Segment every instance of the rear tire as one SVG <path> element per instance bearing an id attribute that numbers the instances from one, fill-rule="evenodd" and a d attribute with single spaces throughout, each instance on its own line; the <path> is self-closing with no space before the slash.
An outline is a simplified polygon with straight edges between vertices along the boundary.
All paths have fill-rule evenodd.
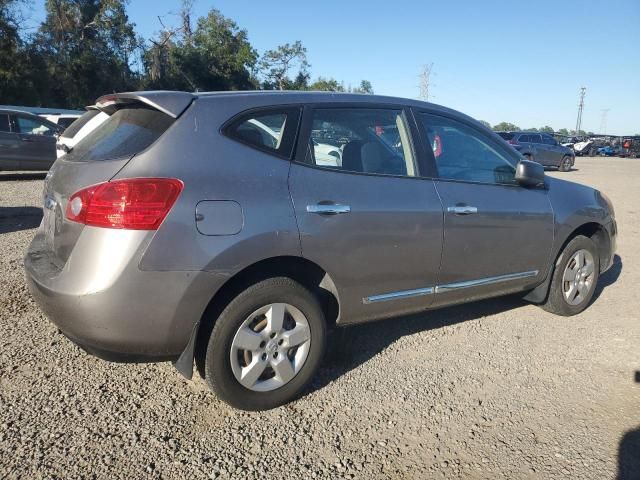
<path id="1" fill-rule="evenodd" d="M 265 280 L 250 286 L 230 302 L 217 319 L 209 340 L 205 362 L 205 377 L 210 387 L 223 401 L 236 408 L 253 411 L 266 410 L 280 406 L 300 396 L 316 372 L 324 355 L 326 331 L 325 320 L 320 304 L 314 295 L 291 278 L 279 277 Z"/>
<path id="2" fill-rule="evenodd" d="M 571 316 L 582 312 L 591 302 L 599 276 L 600 268 L 600 261 L 596 246 L 592 240 L 579 234 L 569 242 L 560 255 L 555 266 L 548 296 L 546 302 L 541 305 L 544 310 L 562 316 Z"/>
<path id="3" fill-rule="evenodd" d="M 559 168 L 559 171 L 563 172 L 567 172 L 571 170 L 571 157 L 567 155 L 562 158 Z"/>

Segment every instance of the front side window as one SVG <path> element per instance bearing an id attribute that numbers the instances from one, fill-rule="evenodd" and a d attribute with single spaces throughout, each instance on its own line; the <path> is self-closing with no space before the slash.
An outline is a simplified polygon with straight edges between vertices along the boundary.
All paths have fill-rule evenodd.
<path id="1" fill-rule="evenodd" d="M 556 145 L 556 142 L 551 136 L 547 135 L 542 135 L 542 140 L 544 144 L 551 145 Z"/>
<path id="2" fill-rule="evenodd" d="M 532 143 L 542 143 L 542 140 L 540 135 L 538 134 L 532 134 L 531 133 L 529 142 Z"/>
<path id="3" fill-rule="evenodd" d="M 427 140 L 432 150 L 434 156 L 439 178 L 443 179 L 498 184 L 515 184 L 515 162 L 496 144 L 489 138 L 477 130 L 465 124 L 449 118 L 431 114 L 421 113 L 418 117 Z"/>
<path id="4" fill-rule="evenodd" d="M 402 109 L 349 108 L 320 108 L 313 111 L 312 123 L 307 162 L 316 166 L 360 173 L 405 176 L 415 176 L 416 172 L 413 153 L 411 147 L 409 132 Z"/>
<path id="5" fill-rule="evenodd" d="M 52 128 L 37 119 L 20 115 L 16 117 L 16 121 L 19 133 L 23 134 L 38 135 L 53 135 L 54 132 Z"/>
<path id="6" fill-rule="evenodd" d="M 531 137 L 532 136 L 524 134 L 526 135 L 520 135 L 518 141 L 524 143 L 529 143 L 533 140 L 531 140 Z"/>

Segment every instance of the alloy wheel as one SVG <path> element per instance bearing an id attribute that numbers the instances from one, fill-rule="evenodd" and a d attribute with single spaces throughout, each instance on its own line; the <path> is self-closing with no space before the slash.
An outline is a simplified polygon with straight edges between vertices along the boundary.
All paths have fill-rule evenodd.
<path id="1" fill-rule="evenodd" d="M 231 346 L 230 356 L 232 371 L 237 381 L 249 390 L 263 392 L 277 389 L 291 381 L 303 366 L 309 353 L 311 338 L 308 320 L 298 308 L 286 303 L 273 303 L 260 308 L 247 317 L 234 336 Z"/>
<path id="2" fill-rule="evenodd" d="M 567 264 L 563 276 L 562 288 L 564 297 L 569 305 L 578 305 L 586 299 L 592 287 L 595 275 L 595 264 L 593 255 L 587 249 L 579 249 L 571 258 Z"/>

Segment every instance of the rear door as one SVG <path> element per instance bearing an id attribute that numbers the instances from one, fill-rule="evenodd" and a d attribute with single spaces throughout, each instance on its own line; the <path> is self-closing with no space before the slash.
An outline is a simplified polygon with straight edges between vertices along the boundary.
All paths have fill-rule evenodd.
<path id="1" fill-rule="evenodd" d="M 21 142 L 17 134 L 12 131 L 12 125 L 9 114 L 0 112 L 0 170 L 16 170 L 19 166 L 19 158 L 18 154 Z"/>
<path id="2" fill-rule="evenodd" d="M 15 114 L 13 118 L 20 142 L 20 146 L 18 156 L 20 169 L 29 170 L 48 170 L 56 159 L 56 152 L 55 147 L 56 139 L 54 135 L 58 132 L 58 126 L 36 116 L 29 116 L 21 114 Z"/>
<path id="3" fill-rule="evenodd" d="M 520 158 L 517 154 L 470 123 L 460 119 L 428 112 L 416 112 L 417 120 L 427 144 L 434 146 L 428 153 L 437 170 L 436 187 L 444 206 L 444 241 L 441 267 L 435 299 L 437 306 L 521 290 L 529 286 L 534 286 L 543 279 L 547 269 L 553 238 L 554 225 L 553 214 L 546 190 L 542 188 L 525 188 L 515 183 L 515 166 Z"/>
<path id="4" fill-rule="evenodd" d="M 432 179 L 420 178 L 416 158 L 416 149 L 411 139 L 411 126 L 405 109 L 400 106 L 348 105 L 306 107 L 295 161 L 291 168 L 289 184 L 300 234 L 302 254 L 328 271 L 340 294 L 341 322 L 350 323 L 424 309 L 431 304 L 440 261 L 442 238 L 442 208 Z M 334 152 L 333 159 L 328 158 L 327 151 Z"/>

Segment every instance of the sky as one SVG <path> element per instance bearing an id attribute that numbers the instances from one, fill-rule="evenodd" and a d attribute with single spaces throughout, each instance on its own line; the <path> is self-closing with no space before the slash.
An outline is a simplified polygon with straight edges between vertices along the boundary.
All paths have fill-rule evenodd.
<path id="1" fill-rule="evenodd" d="M 233 0 L 195 0 L 194 17 L 205 15 L 210 8 L 216 8 L 248 32 L 250 42 L 260 53 L 284 43 L 300 40 L 307 49 L 312 77 L 332 77 L 356 87 L 362 79 L 370 80 L 377 94 L 414 98 L 419 96 L 419 73 L 424 64 L 433 64 L 430 101 L 450 107 L 492 124 L 507 120 L 523 128 L 549 125 L 556 129 L 575 129 L 579 87 L 587 87 L 582 126 L 587 131 L 624 135 L 640 133 L 640 0 L 538 0 L 534 2 L 471 0 L 420 1 L 416 0 L 369 1 L 325 0 L 320 2 Z M 139 34 L 148 39 L 160 29 L 159 14 L 165 24 L 176 24 L 180 0 L 129 0 L 128 13 Z M 35 26 L 44 16 L 44 0 L 34 0 L 32 21 Z"/>

